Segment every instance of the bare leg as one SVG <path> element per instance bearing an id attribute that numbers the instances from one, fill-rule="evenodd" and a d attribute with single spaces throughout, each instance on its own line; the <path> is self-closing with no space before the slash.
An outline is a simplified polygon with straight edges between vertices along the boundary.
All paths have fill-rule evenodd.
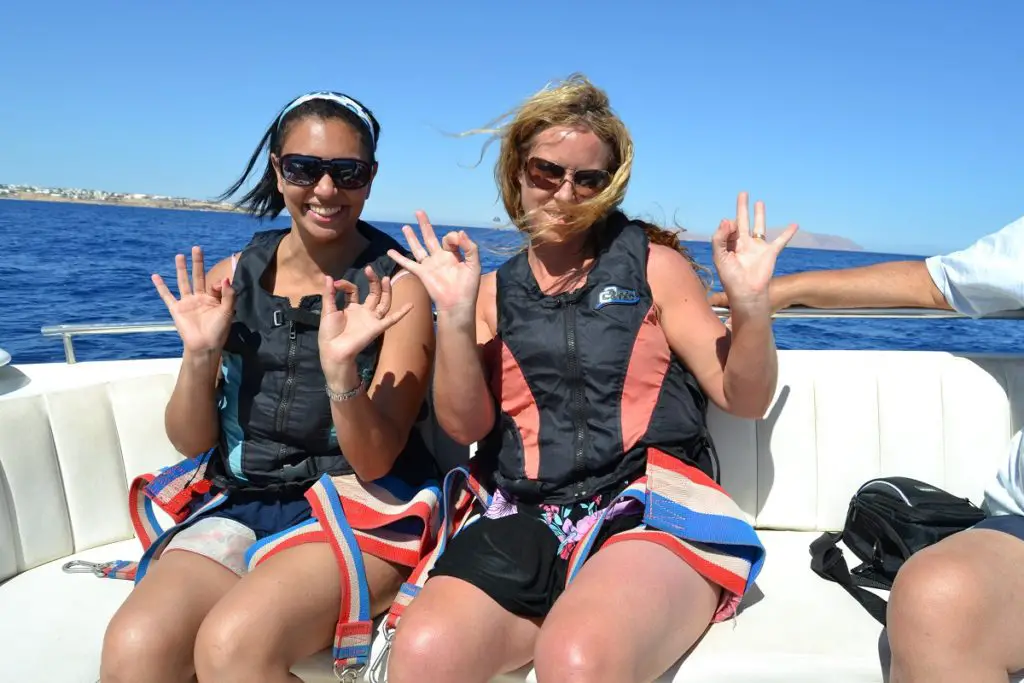
<path id="1" fill-rule="evenodd" d="M 449 576 L 438 576 L 429 579 L 419 594 L 406 610 L 399 623 L 388 665 L 389 683 L 484 683 L 496 675 L 517 669 L 531 661 L 535 639 L 540 629 L 535 622 L 515 615 L 507 611 L 485 593 L 470 583 Z"/>
<path id="2" fill-rule="evenodd" d="M 196 638 L 194 654 L 198 680 L 202 683 L 263 683 L 300 681 L 288 671 L 296 662 L 331 645 L 339 615 L 341 593 L 340 576 L 333 551 L 327 543 L 308 543 L 284 551 L 271 557 L 246 576 L 216 605 L 202 625 Z M 380 614 L 388 608 L 407 571 L 377 558 L 363 554 L 363 560 L 370 590 L 372 614 Z"/>
<path id="3" fill-rule="evenodd" d="M 1008 673 L 1024 668 L 1024 557 L 1024 542 L 999 530 L 977 529 L 955 534 L 911 557 L 898 574 L 891 593 L 887 617 L 887 628 L 892 657 L 890 683 L 936 683 L 969 681 L 973 683 L 1007 683 Z"/>
<path id="4" fill-rule="evenodd" d="M 652 681 L 662 674 L 690 648 L 706 630 L 718 605 L 720 588 L 706 580 L 670 550 L 649 541 L 629 540 L 601 549 L 588 561 L 565 593 L 558 600 L 542 626 L 535 652 L 535 667 L 539 683 L 590 683 L 596 681 L 623 683 Z"/>
<path id="5" fill-rule="evenodd" d="M 213 606 L 240 581 L 235 574 L 214 561 L 190 552 L 171 550 L 152 566 L 111 620 L 105 634 L 101 658 L 101 683 L 183 683 L 193 678 L 193 644 L 202 622 Z"/>

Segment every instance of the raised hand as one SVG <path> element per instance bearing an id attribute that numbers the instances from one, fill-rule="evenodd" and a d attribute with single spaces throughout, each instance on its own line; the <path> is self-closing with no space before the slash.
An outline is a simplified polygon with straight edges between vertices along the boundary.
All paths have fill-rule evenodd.
<path id="1" fill-rule="evenodd" d="M 220 282 L 207 286 L 202 249 L 195 245 L 192 249 L 192 279 L 190 283 L 184 255 L 178 254 L 175 258 L 177 281 L 180 299 L 175 299 L 159 274 L 152 274 L 151 279 L 170 313 L 186 350 L 192 352 L 219 352 L 223 347 L 233 318 L 235 293 L 227 277 Z"/>
<path id="2" fill-rule="evenodd" d="M 369 284 L 369 295 L 361 305 L 358 299 L 358 288 L 352 283 L 345 280 L 334 281 L 330 276 L 325 276 L 318 341 L 321 364 L 329 385 L 337 378 L 343 379 L 347 370 L 351 369 L 358 353 L 377 337 L 404 317 L 412 308 L 412 304 L 407 304 L 397 311 L 391 311 L 392 293 L 390 278 L 379 279 L 370 266 L 365 269 Z M 338 309 L 335 296 L 337 289 L 346 293 L 346 305 L 342 310 Z"/>
<path id="3" fill-rule="evenodd" d="M 391 249 L 388 254 L 402 267 L 414 274 L 423 284 L 439 313 L 444 312 L 459 311 L 474 315 L 481 270 L 477 245 L 462 231 L 447 233 L 439 242 L 425 212 L 417 210 L 416 214 L 425 247 L 421 245 L 413 229 L 407 225 L 402 229 L 415 261 L 409 259 Z"/>
<path id="4" fill-rule="evenodd" d="M 748 308 L 770 310 L 769 287 L 778 255 L 799 229 L 793 223 L 775 239 L 769 243 L 766 238 L 765 210 L 763 202 L 756 202 L 753 232 L 750 231 L 748 198 L 747 193 L 741 192 L 738 197 L 736 222 L 724 219 L 712 237 L 713 260 L 726 295 L 729 306 L 734 310 Z"/>

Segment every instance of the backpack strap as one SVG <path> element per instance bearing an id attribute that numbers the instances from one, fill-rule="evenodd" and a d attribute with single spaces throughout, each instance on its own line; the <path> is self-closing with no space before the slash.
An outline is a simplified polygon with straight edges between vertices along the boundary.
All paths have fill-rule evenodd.
<path id="1" fill-rule="evenodd" d="M 842 534 L 837 532 L 826 532 L 810 544 L 811 568 L 821 578 L 836 583 L 849 593 L 876 620 L 885 627 L 887 603 L 884 599 L 864 588 L 850 572 L 841 550 L 836 545 L 841 539 Z M 882 587 L 872 582 L 866 582 L 875 587 Z"/>

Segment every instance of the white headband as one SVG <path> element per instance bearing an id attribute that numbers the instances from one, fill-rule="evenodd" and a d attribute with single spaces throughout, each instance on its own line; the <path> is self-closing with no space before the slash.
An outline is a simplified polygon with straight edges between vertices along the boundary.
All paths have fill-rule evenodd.
<path id="1" fill-rule="evenodd" d="M 319 91 L 300 96 L 284 108 L 279 115 L 276 124 L 279 130 L 282 121 L 287 113 L 304 103 L 313 100 L 325 100 L 338 103 L 356 114 L 365 125 L 370 135 L 375 150 L 377 142 L 372 118 L 368 111 L 359 103 L 344 94 L 326 91 Z"/>

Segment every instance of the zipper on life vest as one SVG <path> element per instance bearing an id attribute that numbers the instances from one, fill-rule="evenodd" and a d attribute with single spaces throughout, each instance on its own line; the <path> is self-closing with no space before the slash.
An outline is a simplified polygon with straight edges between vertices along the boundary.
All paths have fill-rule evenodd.
<path id="1" fill-rule="evenodd" d="M 282 397 L 278 407 L 276 425 L 276 430 L 279 432 L 283 431 L 287 417 L 287 412 L 290 401 L 295 378 L 295 360 L 297 348 L 297 336 L 295 328 L 295 321 L 289 320 L 289 341 L 286 367 L 287 369 L 285 382 L 282 393 Z M 284 454 L 285 446 L 282 444 L 280 448 L 281 455 Z"/>
<path id="2" fill-rule="evenodd" d="M 576 303 L 566 298 L 562 299 L 563 314 L 565 323 L 568 371 L 572 393 L 571 411 L 573 418 L 574 431 L 573 456 L 573 472 L 579 480 L 584 472 L 584 446 L 586 437 L 585 400 L 582 378 L 579 365 L 576 331 Z M 578 481 L 575 487 L 574 496 L 578 498 L 585 495 L 583 481 Z"/>

